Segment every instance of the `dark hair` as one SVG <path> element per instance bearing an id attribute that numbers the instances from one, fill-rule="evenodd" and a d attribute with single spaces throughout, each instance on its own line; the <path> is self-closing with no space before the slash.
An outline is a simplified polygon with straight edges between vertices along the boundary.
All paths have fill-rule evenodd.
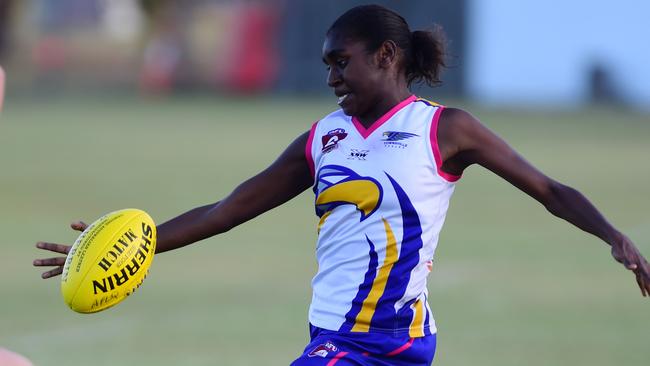
<path id="1" fill-rule="evenodd" d="M 404 69 L 409 87 L 414 82 L 423 82 L 431 86 L 441 84 L 440 75 L 443 67 L 446 67 L 445 56 L 445 37 L 441 27 L 436 25 L 431 30 L 411 32 L 407 23 L 404 18 L 394 11 L 378 5 L 364 5 L 350 9 L 338 18 L 327 31 L 327 36 L 339 31 L 346 37 L 365 42 L 368 52 L 375 52 L 386 40 L 392 40 L 404 53 Z"/>

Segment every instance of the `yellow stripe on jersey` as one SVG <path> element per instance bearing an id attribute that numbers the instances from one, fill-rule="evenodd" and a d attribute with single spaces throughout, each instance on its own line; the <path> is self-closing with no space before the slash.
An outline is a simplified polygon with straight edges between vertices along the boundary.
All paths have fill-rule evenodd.
<path id="1" fill-rule="evenodd" d="M 327 218 L 333 211 L 328 211 L 322 216 L 317 227 L 317 233 L 319 236 L 320 232 L 320 231 Z"/>
<path id="2" fill-rule="evenodd" d="M 357 180 L 352 180 L 336 184 L 326 189 L 317 196 L 316 205 L 323 205 L 331 203 L 344 202 L 356 205 L 358 209 L 362 211 L 364 218 L 370 215 L 376 208 L 381 197 L 381 193 L 380 189 L 376 183 L 370 180 L 362 179 Z"/>
<path id="3" fill-rule="evenodd" d="M 431 101 L 427 99 L 423 98 L 420 97 L 419 99 L 418 97 L 416 101 L 421 101 L 426 103 L 432 106 L 440 106 L 440 104 L 436 102 Z"/>
<path id="4" fill-rule="evenodd" d="M 409 330 L 409 336 L 413 338 L 424 337 L 424 325 L 423 323 L 425 310 L 421 299 L 418 299 L 412 306 L 414 311 L 414 315 L 412 323 Z"/>
<path id="5" fill-rule="evenodd" d="M 368 332 L 370 328 L 370 323 L 375 312 L 378 301 L 383 294 L 391 271 L 398 258 L 397 244 L 392 229 L 386 219 L 382 218 L 387 236 L 386 255 L 383 265 L 380 267 L 377 275 L 373 282 L 370 292 L 364 301 L 361 310 L 355 320 L 355 324 L 352 328 L 352 332 Z"/>

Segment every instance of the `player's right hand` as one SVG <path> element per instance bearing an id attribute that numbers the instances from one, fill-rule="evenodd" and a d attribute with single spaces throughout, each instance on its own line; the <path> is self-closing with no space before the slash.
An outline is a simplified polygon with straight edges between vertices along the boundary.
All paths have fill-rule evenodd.
<path id="1" fill-rule="evenodd" d="M 611 245 L 611 253 L 615 260 L 624 265 L 626 269 L 632 271 L 635 275 L 637 283 L 641 291 L 642 296 L 646 297 L 650 296 L 650 265 L 638 249 L 627 236 L 621 234 L 620 239 Z"/>
<path id="2" fill-rule="evenodd" d="M 45 279 L 56 276 L 61 274 L 65 263 L 66 257 L 72 246 L 70 245 L 59 244 L 47 242 L 39 242 L 35 244 L 37 248 L 65 255 L 56 257 L 41 259 L 37 259 L 33 261 L 33 265 L 39 267 L 48 267 L 55 266 L 55 268 L 42 273 L 41 277 Z M 84 231 L 88 225 L 81 221 L 77 221 L 70 224 L 71 228 L 77 231 Z"/>

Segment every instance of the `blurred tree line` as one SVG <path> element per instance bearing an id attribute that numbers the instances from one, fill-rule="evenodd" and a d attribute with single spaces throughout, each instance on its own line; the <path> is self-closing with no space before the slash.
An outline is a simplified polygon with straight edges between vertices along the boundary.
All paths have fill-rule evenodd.
<path id="1" fill-rule="evenodd" d="M 256 93 L 272 91 L 287 93 L 328 93 L 320 55 L 324 34 L 331 23 L 348 8 L 367 2 L 335 0 L 325 2 L 312 0 L 0 0 L 0 63 L 7 69 L 12 89 L 43 93 L 65 90 L 137 89 L 144 93 L 158 94 L 202 90 L 241 93 Z M 435 23 L 442 25 L 448 35 L 451 67 L 443 77 L 445 83 L 440 92 L 456 95 L 463 94 L 463 64 L 465 29 L 465 1 L 440 0 L 433 5 L 428 1 L 374 1 L 391 8 L 403 15 L 415 30 L 430 27 Z"/>

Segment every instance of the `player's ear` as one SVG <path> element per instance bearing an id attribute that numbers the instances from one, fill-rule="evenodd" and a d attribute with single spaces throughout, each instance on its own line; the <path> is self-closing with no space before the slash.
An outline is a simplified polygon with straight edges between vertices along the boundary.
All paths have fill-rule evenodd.
<path id="1" fill-rule="evenodd" d="M 398 48 L 394 41 L 390 40 L 385 40 L 379 48 L 377 53 L 379 65 L 380 67 L 387 68 L 396 62 L 398 50 Z"/>

